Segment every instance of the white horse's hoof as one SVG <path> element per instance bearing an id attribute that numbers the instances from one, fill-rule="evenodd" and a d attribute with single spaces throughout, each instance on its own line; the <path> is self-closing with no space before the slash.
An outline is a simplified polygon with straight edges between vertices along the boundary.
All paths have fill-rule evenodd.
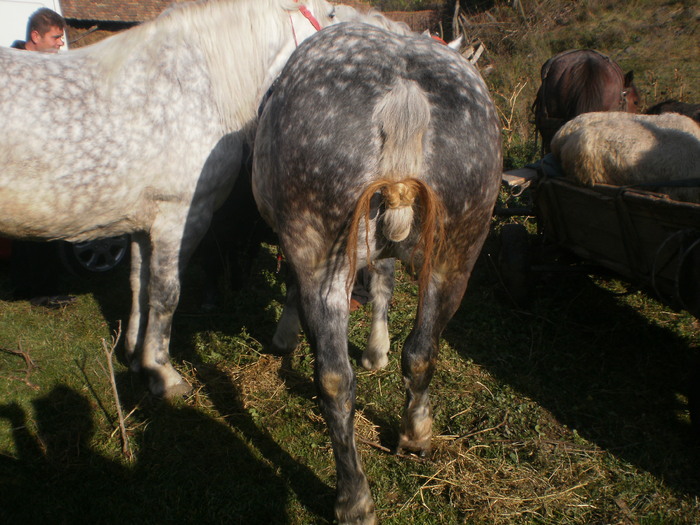
<path id="1" fill-rule="evenodd" d="M 190 384 L 183 380 L 181 382 L 175 385 L 169 387 L 165 392 L 162 397 L 166 399 L 175 399 L 184 397 L 188 395 L 192 392 L 193 388 Z"/>
<path id="2" fill-rule="evenodd" d="M 370 370 L 378 370 L 387 366 L 388 362 L 388 355 L 390 348 L 390 341 L 386 324 L 383 323 L 377 327 L 373 326 L 367 346 L 362 356 L 362 364 L 365 369 Z"/>
<path id="3" fill-rule="evenodd" d="M 148 370 L 149 380 L 149 390 L 155 396 L 167 399 L 173 399 L 188 395 L 192 390 L 192 386 L 182 378 L 182 376 L 169 364 L 161 368 L 154 370 Z"/>
<path id="4" fill-rule="evenodd" d="M 387 366 L 388 362 L 388 356 L 386 353 L 382 354 L 378 354 L 370 352 L 367 349 L 362 356 L 362 366 L 367 370 L 378 370 L 383 368 Z"/>

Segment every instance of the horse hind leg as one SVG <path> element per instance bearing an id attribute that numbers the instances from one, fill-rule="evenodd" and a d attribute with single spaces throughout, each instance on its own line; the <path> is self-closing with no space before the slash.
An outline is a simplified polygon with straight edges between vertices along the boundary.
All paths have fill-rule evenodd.
<path id="1" fill-rule="evenodd" d="M 451 275 L 449 280 L 434 277 L 429 280 L 428 288 L 424 293 L 423 299 L 414 326 L 405 343 L 402 355 L 402 371 L 406 392 L 406 397 L 397 452 L 409 451 L 424 456 L 429 455 L 431 448 L 432 426 L 433 419 L 429 398 L 429 385 L 433 375 L 438 355 L 439 341 L 442 331 L 459 306 L 466 287 L 470 272 L 465 272 L 459 276 Z"/>
<path id="2" fill-rule="evenodd" d="M 299 279 L 300 304 L 303 314 L 305 330 L 315 355 L 315 380 L 320 407 L 329 430 L 336 464 L 337 486 L 335 513 L 340 524 L 363 524 L 370 525 L 376 522 L 374 504 L 355 444 L 354 425 L 356 380 L 348 355 L 347 327 L 349 316 L 349 306 L 344 275 L 334 277 L 333 282 L 324 286 L 324 276 L 308 273 Z"/>
<path id="3" fill-rule="evenodd" d="M 390 346 L 390 341 L 388 329 L 388 313 L 390 301 L 393 293 L 395 259 L 384 259 L 375 262 L 371 277 L 370 285 L 372 300 L 372 323 L 367 346 L 362 356 L 362 366 L 368 370 L 375 370 L 383 368 L 388 364 L 388 354 Z"/>

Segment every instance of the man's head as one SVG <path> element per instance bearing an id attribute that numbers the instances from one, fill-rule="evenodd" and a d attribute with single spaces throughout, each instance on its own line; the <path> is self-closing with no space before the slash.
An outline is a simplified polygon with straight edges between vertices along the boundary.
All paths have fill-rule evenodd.
<path id="1" fill-rule="evenodd" d="M 47 8 L 40 8 L 31 15 L 28 21 L 27 28 L 26 50 L 56 53 L 64 44 L 63 36 L 67 24 L 61 15 Z"/>

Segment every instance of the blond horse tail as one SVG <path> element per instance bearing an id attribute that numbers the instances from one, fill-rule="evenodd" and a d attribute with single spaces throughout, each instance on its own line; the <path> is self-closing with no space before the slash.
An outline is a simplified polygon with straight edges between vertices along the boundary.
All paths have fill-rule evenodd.
<path id="1" fill-rule="evenodd" d="M 350 227 L 347 246 L 347 253 L 350 264 L 350 272 L 348 276 L 348 293 L 354 279 L 357 261 L 357 250 L 360 220 L 365 219 L 365 240 L 369 261 L 370 245 L 369 240 L 370 200 L 375 193 L 380 192 L 384 203 L 384 212 L 382 216 L 382 235 L 391 242 L 401 242 L 409 236 L 414 223 L 414 211 L 420 210 L 420 232 L 412 254 L 419 250 L 423 252 L 423 263 L 419 278 L 421 297 L 432 269 L 433 255 L 440 250 L 442 242 L 442 228 L 444 213 L 442 202 L 432 188 L 419 178 L 423 164 L 423 141 L 430 122 L 430 108 L 426 95 L 415 82 L 401 80 L 377 104 L 373 117 L 380 127 L 383 141 L 379 165 L 379 178 L 365 188 L 356 205 Z"/>

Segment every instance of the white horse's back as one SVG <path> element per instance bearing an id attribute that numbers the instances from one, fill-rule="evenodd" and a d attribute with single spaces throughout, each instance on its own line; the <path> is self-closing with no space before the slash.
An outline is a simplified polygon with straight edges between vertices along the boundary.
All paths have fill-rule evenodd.
<path id="1" fill-rule="evenodd" d="M 88 47 L 52 56 L 8 49 L 0 50 L 0 198 L 0 231 L 6 235 L 53 239 L 83 240 L 91 237 L 122 234 L 134 229 L 146 229 L 151 218 L 153 198 L 187 202 L 196 188 L 202 189 L 198 178 L 218 141 L 226 134 L 239 132 L 255 118 L 258 103 L 272 76 L 265 58 L 278 48 L 285 30 L 291 35 L 290 18 L 283 7 L 296 5 L 285 0 L 224 0 L 216 2 L 183 4 L 170 9 L 156 19 Z M 305 19 L 298 20 L 296 32 L 301 35 L 311 27 Z M 314 0 L 318 12 L 328 4 Z M 293 40 L 285 44 L 291 54 Z M 234 170 L 232 165 L 215 168 Z"/>

